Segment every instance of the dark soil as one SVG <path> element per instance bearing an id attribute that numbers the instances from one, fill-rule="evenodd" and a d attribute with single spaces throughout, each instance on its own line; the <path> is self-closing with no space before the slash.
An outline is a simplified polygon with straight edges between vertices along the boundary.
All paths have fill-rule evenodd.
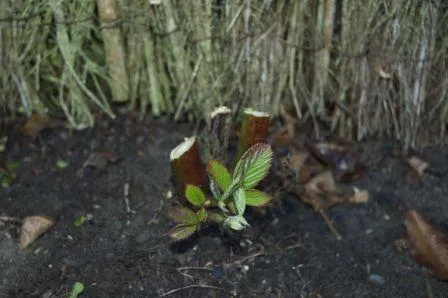
<path id="1" fill-rule="evenodd" d="M 398 158 L 384 157 L 383 142 L 367 142 L 364 147 L 369 156 L 366 177 L 351 184 L 369 191 L 372 197 L 368 204 L 335 206 L 326 212 L 344 238 L 337 242 L 317 211 L 286 195 L 281 204 L 268 210 L 265 216 L 255 215 L 251 218 L 254 232 L 248 237 L 223 236 L 212 227 L 186 242 L 173 244 L 166 234 L 174 224 L 167 216 L 171 201 L 165 195 L 172 189 L 169 151 L 193 131 L 188 125 L 177 125 L 161 120 L 147 120 L 140 122 L 123 117 L 118 121 L 98 120 L 96 129 L 80 132 L 68 132 L 64 130 L 45 131 L 36 142 L 16 133 L 6 153 L 6 161 L 20 162 L 15 183 L 9 189 L 0 189 L 0 214 L 22 218 L 31 215 L 45 215 L 55 219 L 56 225 L 23 251 L 17 249 L 17 230 L 9 225 L 0 226 L 0 297 L 65 297 L 76 281 L 82 281 L 86 287 L 81 297 L 318 297 L 426 297 L 448 297 L 448 283 L 435 279 L 411 258 L 408 252 L 399 254 L 393 245 L 396 240 L 404 235 L 403 214 L 407 208 L 417 209 L 444 232 L 448 227 L 448 177 L 444 175 L 425 175 L 419 183 L 407 184 L 404 178 L 405 166 Z M 92 152 L 115 152 L 121 159 L 101 169 L 86 169 L 83 176 L 76 174 Z M 448 157 L 443 150 L 425 150 L 425 158 L 436 167 L 448 167 Z M 128 182 L 130 186 L 130 207 L 133 212 L 127 212 L 124 197 L 124 186 Z M 76 218 L 88 215 L 90 220 L 80 226 L 73 225 Z M 68 167 L 62 169 L 55 166 L 58 160 L 68 161 Z"/>

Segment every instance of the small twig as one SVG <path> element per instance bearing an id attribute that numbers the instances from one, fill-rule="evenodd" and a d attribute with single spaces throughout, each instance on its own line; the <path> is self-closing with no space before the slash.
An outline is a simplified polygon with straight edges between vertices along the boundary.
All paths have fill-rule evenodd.
<path id="1" fill-rule="evenodd" d="M 260 251 L 254 253 L 246 256 L 240 259 L 234 261 L 229 265 L 237 265 L 241 264 L 247 260 L 253 258 L 266 254 L 265 253 L 263 246 Z"/>
<path id="2" fill-rule="evenodd" d="M 427 295 L 428 295 L 427 297 L 429 298 L 433 298 L 434 297 L 431 285 L 427 279 L 426 281 Z"/>
<path id="3" fill-rule="evenodd" d="M 187 270 L 201 270 L 214 271 L 210 268 L 206 267 L 198 267 L 192 266 L 189 266 L 185 267 L 180 267 L 176 269 L 180 271 Z"/>
<path id="4" fill-rule="evenodd" d="M 227 292 L 225 289 L 219 287 L 208 285 L 203 285 L 200 284 L 196 285 L 191 285 L 175 289 L 169 291 L 160 295 L 159 297 L 164 297 L 178 292 L 184 290 L 192 288 L 202 288 L 218 290 L 220 291 Z"/>
<path id="5" fill-rule="evenodd" d="M 163 200 L 160 200 L 160 205 L 153 217 L 148 221 L 148 225 L 150 225 L 156 223 L 157 223 L 158 218 L 162 211 L 164 203 Z"/>
<path id="6" fill-rule="evenodd" d="M 331 232 L 336 238 L 339 241 L 343 240 L 342 239 L 342 237 L 333 225 L 331 221 L 328 217 L 324 210 L 322 209 L 318 209 L 318 210 L 320 214 L 323 218 L 325 222 L 329 228 Z"/>
<path id="7" fill-rule="evenodd" d="M 23 221 L 20 218 L 7 216 L 0 216 L 0 221 L 5 222 L 21 223 Z"/>
<path id="8" fill-rule="evenodd" d="M 199 278 L 194 276 L 183 272 L 183 271 L 192 270 L 201 270 L 212 271 L 212 269 L 211 268 L 203 267 L 181 267 L 176 269 L 178 272 L 184 276 L 191 278 L 192 279 L 197 278 Z"/>
<path id="9" fill-rule="evenodd" d="M 135 213 L 130 207 L 129 192 L 130 194 L 130 185 L 129 183 L 125 183 L 124 186 L 124 200 L 127 214 L 128 213 Z"/>
<path id="10" fill-rule="evenodd" d="M 285 250 L 289 250 L 294 249 L 300 247 L 302 247 L 302 244 L 300 243 L 296 243 L 298 244 L 289 245 L 284 248 Z"/>

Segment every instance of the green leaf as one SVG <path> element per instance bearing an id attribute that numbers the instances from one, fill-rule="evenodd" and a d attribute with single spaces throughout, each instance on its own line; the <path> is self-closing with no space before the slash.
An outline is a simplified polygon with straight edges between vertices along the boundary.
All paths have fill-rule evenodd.
<path id="1" fill-rule="evenodd" d="M 234 198 L 237 211 L 239 215 L 243 215 L 245 210 L 246 204 L 246 200 L 245 191 L 243 187 L 239 187 L 234 193 Z"/>
<path id="2" fill-rule="evenodd" d="M 191 236 L 197 230 L 198 226 L 196 225 L 176 225 L 169 233 L 170 237 L 176 240 L 182 240 L 187 238 Z"/>
<path id="3" fill-rule="evenodd" d="M 196 216 L 198 223 L 205 221 L 207 216 L 205 208 L 201 208 L 196 214 Z"/>
<path id="4" fill-rule="evenodd" d="M 176 222 L 185 225 L 195 225 L 200 222 L 196 213 L 190 209 L 182 206 L 176 206 L 171 209 L 169 214 L 172 219 Z"/>
<path id="5" fill-rule="evenodd" d="M 246 197 L 246 205 L 251 206 L 259 207 L 264 205 L 266 204 L 272 199 L 269 194 L 266 193 L 255 189 L 249 189 L 248 191 L 247 189 L 245 193 Z"/>
<path id="6" fill-rule="evenodd" d="M 13 170 L 18 168 L 20 164 L 19 162 L 11 162 L 6 165 L 9 170 Z"/>
<path id="7" fill-rule="evenodd" d="M 236 190 L 239 186 L 240 183 L 237 181 L 233 181 L 232 183 L 226 191 L 225 191 L 220 200 L 222 201 L 226 201 Z"/>
<path id="8" fill-rule="evenodd" d="M 216 182 L 216 183 L 221 190 L 221 191 L 225 192 L 230 186 L 232 182 L 232 179 L 230 174 L 226 167 L 220 162 L 216 160 L 212 160 L 208 162 L 207 166 L 207 170 Z"/>
<path id="9" fill-rule="evenodd" d="M 190 203 L 196 206 L 201 206 L 206 200 L 206 198 L 204 192 L 198 187 L 194 185 L 188 184 L 185 191 L 185 196 Z"/>
<path id="10" fill-rule="evenodd" d="M 0 173 L 2 187 L 4 188 L 8 188 L 14 183 L 15 179 L 15 175 L 6 175 L 6 174 L 2 176 Z"/>
<path id="11" fill-rule="evenodd" d="M 235 170 L 233 177 L 234 180 L 244 180 L 244 189 L 249 189 L 255 187 L 260 181 L 266 177 L 270 168 L 273 154 L 272 150 L 269 144 L 263 143 L 261 142 L 256 144 L 247 150 L 236 165 Z"/>
<path id="12" fill-rule="evenodd" d="M 63 160 L 58 160 L 56 165 L 59 169 L 63 169 L 67 167 L 68 166 L 68 162 L 67 162 Z"/>
<path id="13" fill-rule="evenodd" d="M 73 286 L 71 291 L 68 297 L 71 298 L 76 298 L 84 291 L 85 287 L 83 283 L 81 282 L 76 282 Z"/>
<path id="14" fill-rule="evenodd" d="M 230 216 L 226 218 L 224 222 L 224 226 L 226 226 L 234 230 L 241 230 L 245 228 L 250 226 L 243 216 L 239 215 L 235 216 Z"/>
<path id="15" fill-rule="evenodd" d="M 81 226 L 88 220 L 86 216 L 79 216 L 79 217 L 75 219 L 74 224 L 76 226 Z"/>

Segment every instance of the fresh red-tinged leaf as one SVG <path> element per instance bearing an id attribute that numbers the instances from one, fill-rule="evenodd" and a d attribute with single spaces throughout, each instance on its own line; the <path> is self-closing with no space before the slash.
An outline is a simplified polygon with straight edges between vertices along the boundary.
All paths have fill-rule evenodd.
<path id="1" fill-rule="evenodd" d="M 406 211 L 404 223 L 408 233 L 412 256 L 417 262 L 425 266 L 432 275 L 441 280 L 448 280 L 448 238 L 441 232 L 435 228 L 418 212 L 414 210 Z"/>
<path id="2" fill-rule="evenodd" d="M 186 225 L 194 225 L 198 223 L 198 220 L 195 212 L 190 209 L 186 207 L 180 206 L 176 206 L 171 209 L 169 214 L 170 216 L 175 222 Z"/>
<path id="3" fill-rule="evenodd" d="M 186 239 L 196 232 L 197 228 L 197 225 L 175 225 L 177 226 L 173 227 L 169 233 L 170 237 L 174 239 L 175 240 L 182 240 Z"/>
<path id="4" fill-rule="evenodd" d="M 246 151 L 236 165 L 235 170 L 233 176 L 233 180 L 239 181 L 243 176 L 244 186 L 245 189 L 249 189 L 255 187 L 259 182 L 265 178 L 269 171 L 271 164 L 273 153 L 270 145 L 262 142 L 258 142 Z"/>

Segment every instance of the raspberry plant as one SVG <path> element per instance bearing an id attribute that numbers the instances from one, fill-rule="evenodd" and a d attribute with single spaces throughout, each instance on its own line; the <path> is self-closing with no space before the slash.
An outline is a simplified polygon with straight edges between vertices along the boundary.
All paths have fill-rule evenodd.
<path id="1" fill-rule="evenodd" d="M 225 228 L 236 230 L 242 230 L 250 225 L 244 217 L 246 206 L 260 207 L 267 204 L 271 199 L 270 195 L 255 188 L 267 175 L 271 166 L 273 154 L 272 150 L 269 144 L 260 142 L 252 146 L 245 152 L 236 165 L 232 174 L 220 161 L 214 160 L 210 160 L 207 164 L 207 171 L 209 178 L 210 197 L 199 187 L 191 184 L 187 185 L 184 194 L 188 204 L 174 207 L 170 213 L 171 218 L 176 222 L 176 226 L 170 231 L 170 236 L 174 239 L 179 240 L 187 238 L 200 229 L 201 226 L 211 221 L 216 222 Z"/>

